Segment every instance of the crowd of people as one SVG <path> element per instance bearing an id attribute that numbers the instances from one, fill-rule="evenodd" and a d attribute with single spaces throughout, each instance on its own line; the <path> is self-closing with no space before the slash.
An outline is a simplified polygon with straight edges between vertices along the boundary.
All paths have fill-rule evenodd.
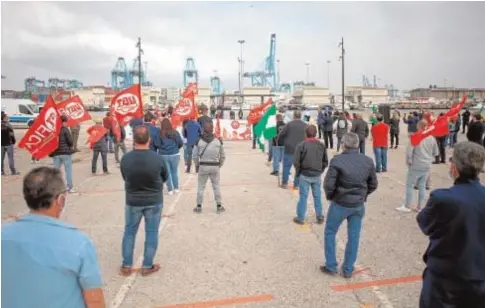
<path id="1" fill-rule="evenodd" d="M 276 124 L 277 134 L 269 143 L 268 162 L 272 163 L 272 175 L 280 177 L 280 164 L 282 169 L 281 188 L 287 189 L 293 169 L 292 189 L 299 192 L 294 223 L 301 225 L 307 220 L 307 202 L 310 189 L 314 200 L 316 224 L 324 224 L 324 263 L 319 269 L 326 275 L 339 275 L 339 264 L 336 257 L 336 235 L 343 222 L 348 221 L 347 243 L 340 273 L 345 278 L 352 278 L 355 268 L 368 197 L 379 188 L 378 174 L 388 171 L 387 150 L 399 147 L 400 114 L 396 110 L 387 122 L 381 114 L 374 114 L 370 124 L 360 115 L 319 110 L 317 126 L 303 121 L 301 112 L 297 110 L 286 124 L 282 114 L 278 114 Z M 479 115 L 473 115 L 465 122 L 466 110 L 462 117 L 468 140 L 458 143 L 452 141 L 459 130 L 447 136 L 428 136 L 415 147 L 406 142 L 405 160 L 408 168 L 407 172 L 405 204 L 397 209 L 402 212 L 417 212 L 418 227 L 430 238 L 430 245 L 424 256 L 426 266 L 419 307 L 478 307 L 485 302 L 485 242 L 483 236 L 485 221 L 485 188 L 477 178 L 485 165 L 485 153 L 483 137 L 484 125 Z M 23 194 L 30 213 L 2 227 L 2 280 L 10 282 L 2 285 L 2 303 L 9 307 L 105 307 L 101 275 L 94 246 L 90 239 L 74 227 L 59 219 L 64 208 L 67 194 L 75 191 L 72 181 L 72 155 L 77 147 L 77 138 L 66 125 L 67 118 L 61 117 L 62 124 L 58 149 L 52 153 L 55 168 L 43 167 L 34 168 L 23 179 Z M 126 134 L 121 124 L 121 134 L 116 134 L 110 114 L 96 124 L 105 127 L 107 133 L 93 145 L 92 172 L 96 174 L 97 158 L 101 154 L 104 173 L 108 173 L 107 154 L 114 153 L 125 185 L 125 223 L 122 242 L 121 276 L 133 274 L 133 253 L 137 231 L 142 218 L 145 222 L 145 244 L 141 275 L 146 276 L 157 272 L 161 266 L 154 261 L 158 245 L 158 233 L 163 207 L 164 185 L 169 195 L 180 193 L 178 170 L 181 149 L 184 156 L 185 172 L 190 173 L 193 163 L 198 180 L 194 212 L 201 214 L 205 187 L 209 178 L 212 185 L 217 213 L 224 213 L 220 188 L 220 171 L 226 159 L 223 142 L 214 135 L 214 126 L 207 107 L 202 107 L 200 117 L 184 120 L 181 135 L 168 118 L 158 118 L 150 112 L 131 121 L 133 136 L 133 150 L 127 152 L 124 142 Z M 456 182 L 451 188 L 433 190 L 425 205 L 426 190 L 432 165 L 447 160 L 440 151 L 440 141 L 445 137 L 454 149 L 449 170 L 450 177 Z M 17 175 L 13 162 L 13 146 L 15 138 L 7 116 L 2 113 L 2 176 L 4 155 L 8 153 L 12 173 Z M 410 134 L 426 128 L 429 123 L 420 115 L 414 113 L 403 118 Z M 365 154 L 365 143 L 371 137 L 375 160 Z M 412 195 L 416 187 L 418 191 L 418 205 L 413 206 Z M 335 155 L 330 159 L 329 150 L 333 149 L 334 134 L 337 138 Z M 325 216 L 322 195 L 330 203 Z M 59 170 L 61 164 L 65 168 L 66 184 Z M 28 292 L 29 296 L 24 296 L 20 292 Z"/>

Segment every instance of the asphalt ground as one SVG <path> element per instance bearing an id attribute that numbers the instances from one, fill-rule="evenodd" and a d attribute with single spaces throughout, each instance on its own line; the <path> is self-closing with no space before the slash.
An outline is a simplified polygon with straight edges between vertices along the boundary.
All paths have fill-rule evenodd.
<path id="1" fill-rule="evenodd" d="M 227 211 L 217 215 L 210 182 L 206 188 L 202 214 L 195 214 L 191 211 L 195 205 L 197 174 L 184 174 L 182 161 L 179 170 L 181 193 L 170 196 L 164 193 L 164 206 L 156 262 L 161 265 L 161 270 L 151 276 L 141 277 L 138 273 L 125 278 L 118 274 L 121 261 L 121 242 L 124 225 L 124 197 L 123 182 L 112 153 L 108 155 L 110 175 L 91 176 L 91 153 L 88 148 L 81 146 L 82 151 L 74 156 L 73 174 L 76 193 L 70 195 L 62 219 L 73 224 L 91 237 L 95 244 L 105 284 L 104 289 L 108 307 L 145 307 L 149 308 L 188 307 L 288 307 L 309 308 L 320 307 L 365 308 L 375 307 L 396 308 L 418 307 L 423 267 L 422 256 L 429 241 L 419 230 L 413 213 L 400 213 L 394 209 L 403 203 L 406 172 L 404 156 L 404 149 L 407 142 L 404 124 L 401 129 L 401 147 L 389 151 L 388 173 L 378 175 L 379 187 L 367 202 L 361 237 L 356 271 L 350 281 L 341 277 L 330 277 L 321 273 L 319 268 L 323 263 L 323 225 L 316 225 L 311 197 L 308 201 L 308 221 L 303 227 L 292 223 L 299 194 L 295 191 L 279 189 L 277 178 L 269 175 L 271 168 L 266 165 L 266 155 L 259 150 L 252 150 L 249 141 L 224 142 L 227 160 L 221 171 L 221 184 L 223 203 Z M 1 203 L 2 223 L 10 223 L 9 215 L 22 215 L 28 211 L 22 196 L 22 178 L 30 169 L 39 165 L 52 165 L 52 159 L 46 158 L 36 165 L 30 164 L 30 155 L 23 150 L 16 149 L 16 163 L 21 176 L 2 176 L 2 197 Z M 432 188 L 451 186 L 452 182 L 447 176 L 448 164 L 432 165 Z M 138 233 L 134 257 L 139 268 L 143 251 L 144 228 L 142 223 Z M 338 260 L 342 262 L 344 246 L 346 242 L 346 222 L 338 233 Z M 367 155 L 373 157 L 371 143 L 367 141 Z M 79 144 L 84 144 L 87 137 L 83 132 Z M 324 212 L 328 210 L 328 202 L 324 200 Z M 335 155 L 335 150 L 329 150 L 329 156 Z M 20 137 L 24 130 L 15 130 Z M 97 172 L 102 173 L 100 161 Z M 458 139 L 465 140 L 464 135 L 460 134 Z"/>

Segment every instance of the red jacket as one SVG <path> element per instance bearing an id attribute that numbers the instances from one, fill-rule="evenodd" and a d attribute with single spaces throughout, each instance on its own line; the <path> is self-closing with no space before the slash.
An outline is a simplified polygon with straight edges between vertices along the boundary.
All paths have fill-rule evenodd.
<path id="1" fill-rule="evenodd" d="M 111 130 L 112 126 L 112 119 L 108 117 L 104 117 L 103 120 L 103 125 L 106 129 Z"/>
<path id="2" fill-rule="evenodd" d="M 371 132 L 373 140 L 373 146 L 374 148 L 381 147 L 387 148 L 388 147 L 388 143 L 389 133 L 390 129 L 388 125 L 382 122 L 377 124 L 372 127 Z"/>

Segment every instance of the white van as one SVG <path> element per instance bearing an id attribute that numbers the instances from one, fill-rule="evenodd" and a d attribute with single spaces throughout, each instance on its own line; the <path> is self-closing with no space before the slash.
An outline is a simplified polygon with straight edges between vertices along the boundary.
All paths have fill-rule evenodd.
<path id="1" fill-rule="evenodd" d="M 8 115 L 10 123 L 30 127 L 39 113 L 39 107 L 34 101 L 27 99 L 19 99 L 1 98 L 1 111 L 5 112 Z"/>

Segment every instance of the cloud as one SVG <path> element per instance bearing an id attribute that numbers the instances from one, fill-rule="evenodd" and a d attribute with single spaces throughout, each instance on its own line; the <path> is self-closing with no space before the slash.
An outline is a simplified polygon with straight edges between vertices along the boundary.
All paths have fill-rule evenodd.
<path id="1" fill-rule="evenodd" d="M 144 53 L 142 61 L 148 63 L 148 78 L 158 86 L 181 86 L 186 57 L 194 57 L 201 84 L 208 86 L 210 77 L 216 69 L 224 87 L 233 89 L 237 87 L 239 39 L 244 39 L 245 72 L 260 69 L 269 51 L 269 33 L 276 33 L 276 53 L 280 63 L 281 81 L 306 79 L 305 63 L 310 62 L 310 78 L 322 86 L 327 84 L 327 60 L 330 60 L 330 84 L 332 92 L 341 93 L 341 73 L 338 44 L 344 36 L 346 52 L 346 84 L 360 84 L 364 74 L 371 78 L 376 75 L 380 85 L 392 84 L 401 89 L 445 83 L 463 87 L 485 87 L 485 20 L 481 15 L 485 10 L 485 2 L 429 2 L 425 3 L 407 2 L 340 2 L 315 2 L 296 4 L 288 2 L 81 2 L 7 2 L 2 4 L 2 74 L 9 78 L 3 81 L 2 88 L 22 89 L 24 78 L 31 76 L 46 80 L 50 77 L 75 78 L 87 84 L 107 84 L 111 80 L 110 73 L 118 57 L 123 56 L 130 68 L 137 53 L 135 46 L 137 38 L 141 36 Z"/>

